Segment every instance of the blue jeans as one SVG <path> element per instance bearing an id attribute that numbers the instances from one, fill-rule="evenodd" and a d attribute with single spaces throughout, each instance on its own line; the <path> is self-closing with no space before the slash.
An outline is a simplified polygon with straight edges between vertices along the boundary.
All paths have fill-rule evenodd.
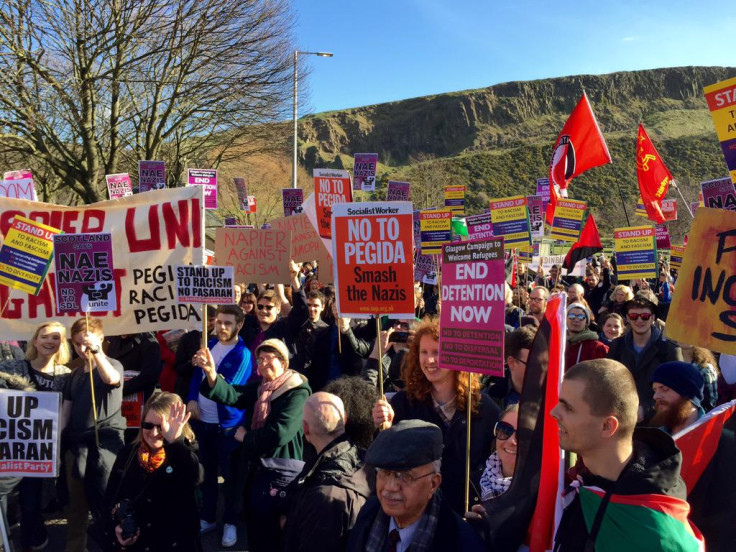
<path id="1" fill-rule="evenodd" d="M 216 512 L 218 496 L 218 473 L 222 475 L 225 481 L 225 489 L 227 489 L 229 480 L 235 478 L 230 476 L 228 467 L 234 459 L 230 457 L 238 454 L 241 443 L 236 441 L 233 436 L 238 427 L 228 428 L 222 428 L 217 424 L 204 423 L 196 420 L 191 422 L 197 439 L 199 450 L 199 458 L 204 470 L 204 479 L 200 487 L 202 495 L 202 507 L 201 518 L 208 522 L 216 522 Z M 238 501 L 233 494 L 226 491 L 223 523 L 236 524 L 239 507 Z"/>

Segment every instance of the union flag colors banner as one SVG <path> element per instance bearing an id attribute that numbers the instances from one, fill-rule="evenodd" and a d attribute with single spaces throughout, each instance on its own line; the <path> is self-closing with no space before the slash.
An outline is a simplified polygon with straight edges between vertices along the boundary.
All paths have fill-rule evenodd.
<path id="1" fill-rule="evenodd" d="M 647 134 L 642 124 L 638 127 L 636 160 L 638 184 L 642 200 L 648 216 L 651 220 L 659 224 L 666 220 L 662 211 L 661 202 L 666 195 L 673 178 Z"/>

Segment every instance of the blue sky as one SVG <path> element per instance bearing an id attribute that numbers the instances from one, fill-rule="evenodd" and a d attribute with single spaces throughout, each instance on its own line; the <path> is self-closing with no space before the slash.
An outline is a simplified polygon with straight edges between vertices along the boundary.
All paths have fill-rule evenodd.
<path id="1" fill-rule="evenodd" d="M 376 0 L 357 2 L 349 0 L 293 0 L 297 19 L 296 40 L 299 50 L 334 52 L 334 58 L 305 57 L 311 71 L 305 89 L 300 87 L 300 115 L 447 92 L 486 87 L 503 82 L 589 73 L 595 74 L 686 65 L 736 65 L 736 13 L 727 3 L 708 0 L 693 1 L 600 0 L 557 2 L 530 0 Z"/>

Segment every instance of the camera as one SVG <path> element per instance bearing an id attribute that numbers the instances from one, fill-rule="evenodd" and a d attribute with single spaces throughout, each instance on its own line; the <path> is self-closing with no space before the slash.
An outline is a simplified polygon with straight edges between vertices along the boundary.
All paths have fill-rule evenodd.
<path id="1" fill-rule="evenodd" d="M 138 524 L 135 518 L 135 511 L 133 501 L 129 499 L 123 499 L 119 504 L 115 516 L 117 522 L 121 527 L 122 532 L 121 537 L 124 541 L 135 536 L 139 529 Z"/>

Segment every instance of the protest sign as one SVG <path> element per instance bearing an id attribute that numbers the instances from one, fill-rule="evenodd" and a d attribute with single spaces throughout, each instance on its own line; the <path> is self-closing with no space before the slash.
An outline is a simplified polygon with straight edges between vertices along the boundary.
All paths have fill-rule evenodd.
<path id="1" fill-rule="evenodd" d="M 671 245 L 670 254 L 670 259 L 669 264 L 671 269 L 680 270 L 682 262 L 686 247 L 685 245 Z"/>
<path id="2" fill-rule="evenodd" d="M 503 243 L 507 250 L 522 245 L 531 245 L 531 238 L 529 218 L 529 214 L 527 206 L 527 200 L 525 196 L 514 196 L 509 198 L 497 199 L 491 199 L 490 206 L 494 236 L 498 237 L 503 236 Z"/>
<path id="3" fill-rule="evenodd" d="M 203 169 L 187 169 L 187 186 L 201 186 L 204 190 L 204 208 L 210 210 L 218 209 L 218 195 L 217 170 Z"/>
<path id="4" fill-rule="evenodd" d="M 202 264 L 203 255 L 204 221 L 202 214 L 202 187 L 160 190 L 93 204 L 71 207 L 0 197 L 0 239 L 6 239 L 13 217 L 20 216 L 51 226 L 67 233 L 87 233 L 112 232 L 117 310 L 103 315 L 106 335 L 114 335 L 173 329 L 196 329 L 201 327 L 199 314 L 194 307 L 178 304 L 175 299 L 175 276 L 172 269 L 175 264 Z M 7 305 L 0 319 L 0 333 L 7 339 L 27 339 L 42 320 L 57 319 L 68 328 L 82 313 L 60 313 L 55 310 L 55 267 L 53 262 L 38 296 L 23 296 L 6 288 L 0 285 L 0 305 Z"/>
<path id="5" fill-rule="evenodd" d="M 244 211 L 249 214 L 255 214 L 257 211 L 257 203 L 256 196 L 250 195 L 248 195 L 246 200 L 247 202 L 247 209 Z"/>
<path id="6" fill-rule="evenodd" d="M 676 199 L 663 199 L 661 202 L 661 211 L 665 221 L 677 221 L 677 208 L 678 204 Z M 648 214 L 644 205 L 643 200 L 640 195 L 637 201 L 635 215 L 648 218 Z"/>
<path id="7" fill-rule="evenodd" d="M 342 203 L 333 205 L 333 224 L 335 231 L 333 241 L 333 255 L 335 271 L 335 292 L 340 316 L 355 318 L 368 318 L 372 315 L 388 314 L 396 318 L 414 318 L 414 310 L 412 205 L 408 202 Z"/>
<path id="8" fill-rule="evenodd" d="M 648 215 L 641 196 L 639 196 L 637 200 L 637 202 L 635 210 L 635 216 L 638 216 L 646 218 L 648 217 Z"/>
<path id="9" fill-rule="evenodd" d="M 130 429 L 139 428 L 142 420 L 142 415 L 144 404 L 144 393 L 140 390 L 139 392 L 131 393 L 124 395 L 121 404 L 121 413 L 126 420 L 126 427 Z M 128 377 L 126 372 L 125 380 L 132 378 L 133 376 Z M 136 375 L 139 373 L 135 372 L 133 373 Z"/>
<path id="10" fill-rule="evenodd" d="M 394 181 L 389 181 L 387 188 L 387 201 L 410 201 L 410 182 Z"/>
<path id="11" fill-rule="evenodd" d="M 289 188 L 285 189 L 282 189 L 282 200 L 284 216 L 291 216 L 302 212 L 302 206 L 304 198 L 302 189 L 296 189 Z"/>
<path id="12" fill-rule="evenodd" d="M 548 275 L 552 266 L 556 266 L 559 270 L 561 274 L 563 264 L 565 259 L 565 255 L 545 255 L 541 256 L 533 254 L 529 269 L 536 272 L 541 264 L 545 275 Z M 572 271 L 567 272 L 568 275 L 583 276 L 585 275 L 586 260 L 584 259 L 576 263 L 576 264 Z"/>
<path id="13" fill-rule="evenodd" d="M 465 220 L 467 227 L 468 233 L 467 237 L 469 241 L 478 240 L 484 240 L 494 236 L 492 222 L 490 213 L 483 213 L 483 214 L 467 216 Z"/>
<path id="14" fill-rule="evenodd" d="M 704 90 L 706 99 L 730 174 L 732 182 L 736 183 L 736 77 L 705 87 Z"/>
<path id="15" fill-rule="evenodd" d="M 60 435 L 59 424 L 61 394 L 53 392 L 39 392 L 3 390 L 0 394 L 0 456 L 0 477 L 58 477 Z"/>
<path id="16" fill-rule="evenodd" d="M 709 208 L 727 209 L 732 211 L 736 211 L 736 187 L 729 177 L 701 182 L 701 191 L 703 199 L 703 205 Z"/>
<path id="17" fill-rule="evenodd" d="M 542 198 L 543 205 L 542 212 L 546 214 L 547 206 L 550 200 L 550 189 L 549 178 L 538 178 L 536 182 L 536 190 L 535 195 L 543 197 Z"/>
<path id="18" fill-rule="evenodd" d="M 26 199 L 32 201 L 37 201 L 37 196 L 31 171 L 27 170 L 21 170 L 17 171 L 10 171 L 4 173 L 2 182 L 0 180 L 0 197 L 9 197 L 19 199 Z"/>
<path id="19" fill-rule="evenodd" d="M 233 266 L 216 266 L 178 265 L 175 269 L 177 282 L 176 283 L 177 297 L 178 303 L 209 304 L 234 304 L 234 291 L 235 279 Z"/>
<path id="20" fill-rule="evenodd" d="M 109 199 L 115 199 L 126 196 L 133 195 L 130 177 L 128 173 L 119 173 L 121 174 L 105 175 L 109 195 Z"/>
<path id="21" fill-rule="evenodd" d="M 670 250 L 671 246 L 671 241 L 669 232 L 667 226 L 663 224 L 655 225 L 656 239 L 657 250 Z"/>
<path id="22" fill-rule="evenodd" d="M 0 248 L 0 284 L 35 295 L 39 294 L 48 270 L 53 250 L 53 237 L 61 231 L 48 225 L 35 222 L 22 216 L 18 215 L 10 219 L 10 226 L 7 231 L 5 240 Z"/>
<path id="23" fill-rule="evenodd" d="M 702 208 L 698 210 L 689 234 L 694 245 L 686 249 L 677 282 L 677 289 L 673 297 L 667 321 L 667 338 L 724 353 L 736 355 L 736 275 L 733 270 L 736 265 L 736 213 L 722 209 Z"/>
<path id="24" fill-rule="evenodd" d="M 461 215 L 465 213 L 465 199 L 466 187 L 463 185 L 444 186 L 444 201 L 445 209 L 449 210 L 454 214 L 459 214 Z"/>
<path id="25" fill-rule="evenodd" d="M 531 235 L 532 238 L 544 238 L 544 224 L 546 208 L 542 196 L 538 195 L 534 195 L 532 196 L 527 196 L 527 202 Z"/>
<path id="26" fill-rule="evenodd" d="M 437 284 L 438 269 L 436 261 L 436 256 L 424 255 L 418 252 L 417 252 L 415 256 L 414 280 L 424 283 L 435 285 Z"/>
<path id="27" fill-rule="evenodd" d="M 421 253 L 427 255 L 437 255 L 441 253 L 442 245 L 452 241 L 451 228 L 452 212 L 444 210 L 426 210 L 420 212 Z"/>
<path id="28" fill-rule="evenodd" d="M 291 248 L 290 259 L 298 263 L 310 261 L 318 261 L 318 276 L 320 281 L 324 283 L 330 283 L 334 282 L 332 258 L 323 241 L 317 233 L 316 229 L 309 219 L 306 212 L 288 217 L 283 217 L 271 220 L 271 225 L 273 229 L 279 230 L 291 233 Z M 310 196 L 311 203 L 313 207 L 313 196 Z"/>
<path id="29" fill-rule="evenodd" d="M 375 187 L 377 163 L 378 154 L 374 153 L 356 153 L 354 156 L 353 179 L 353 190 L 375 191 Z"/>
<path id="30" fill-rule="evenodd" d="M 515 250 L 517 254 L 518 261 L 526 263 L 531 262 L 533 255 L 533 251 L 534 251 L 533 247 L 530 243 L 529 245 L 519 245 Z"/>
<path id="31" fill-rule="evenodd" d="M 699 202 L 691 202 L 690 205 L 690 211 L 693 217 L 695 216 L 697 209 L 701 206 Z"/>
<path id="32" fill-rule="evenodd" d="M 587 205 L 585 201 L 578 201 L 567 199 L 559 199 L 556 204 L 553 219 L 551 233 L 551 238 L 557 240 L 569 242 L 575 242 L 579 239 L 582 226 L 582 221 Z"/>
<path id="33" fill-rule="evenodd" d="M 225 217 L 224 220 L 224 225 L 225 227 L 229 227 L 238 226 L 236 217 Z"/>
<path id="34" fill-rule="evenodd" d="M 233 180 L 234 184 L 238 197 L 238 208 L 249 213 L 248 198 L 246 183 L 245 178 L 241 177 L 234 177 Z"/>
<path id="35" fill-rule="evenodd" d="M 164 161 L 142 160 L 139 163 L 138 193 L 141 193 L 156 190 L 166 189 L 166 173 Z"/>
<path id="36" fill-rule="evenodd" d="M 348 203 L 352 201 L 352 191 L 350 187 L 350 178 L 347 171 L 334 169 L 314 169 L 313 173 L 314 177 L 315 199 L 315 205 L 317 224 L 317 229 L 320 237 L 327 239 L 331 239 L 332 235 L 331 216 L 333 204 L 344 203 Z"/>
<path id="37" fill-rule="evenodd" d="M 116 311 L 117 306 L 111 233 L 88 233 L 84 234 L 62 234 L 54 236 L 54 253 L 57 311 L 61 313 L 100 312 Z"/>
<path id="38" fill-rule="evenodd" d="M 444 245 L 442 255 L 442 282 L 441 289 L 442 307 L 440 321 L 439 366 L 444 369 L 467 371 L 502 377 L 504 372 L 504 360 L 503 351 L 505 331 L 505 279 L 504 246 L 502 237 L 486 240 Z"/>
<path id="39" fill-rule="evenodd" d="M 639 278 L 652 278 L 657 276 L 656 229 L 650 226 L 632 227 L 614 229 L 614 248 L 616 256 L 617 272 L 618 280 L 627 280 Z"/>
<path id="40" fill-rule="evenodd" d="M 270 229 L 216 228 L 215 257 L 219 265 L 234 267 L 234 277 L 237 282 L 279 283 L 288 284 L 291 280 L 289 265 L 291 249 L 291 234 L 286 231 Z"/>

